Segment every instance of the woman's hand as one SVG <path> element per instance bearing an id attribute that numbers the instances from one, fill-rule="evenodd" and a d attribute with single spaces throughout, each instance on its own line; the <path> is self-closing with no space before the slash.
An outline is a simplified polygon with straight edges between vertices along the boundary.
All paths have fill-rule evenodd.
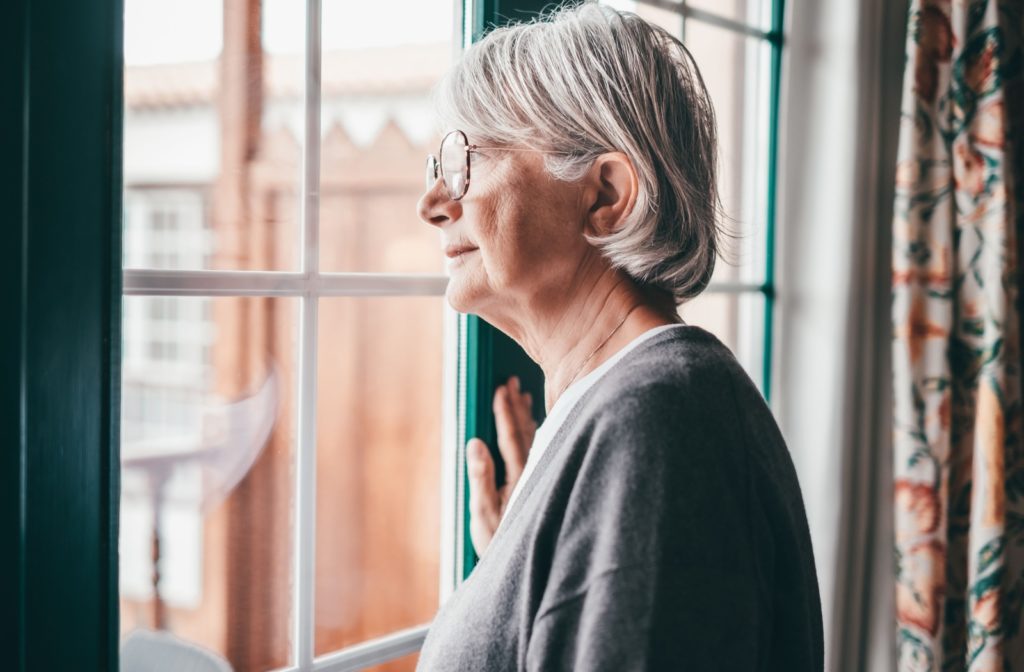
<path id="1" fill-rule="evenodd" d="M 496 422 L 498 448 L 505 464 L 506 482 L 501 488 L 497 488 L 495 482 L 495 467 L 486 443 L 476 437 L 467 443 L 468 472 L 470 492 L 469 505 L 471 518 L 470 533 L 477 555 L 482 556 L 494 535 L 513 490 L 523 471 L 537 426 L 531 414 L 532 397 L 529 392 L 521 393 L 519 379 L 513 375 L 508 383 L 497 388 L 493 401 L 493 409 Z"/>

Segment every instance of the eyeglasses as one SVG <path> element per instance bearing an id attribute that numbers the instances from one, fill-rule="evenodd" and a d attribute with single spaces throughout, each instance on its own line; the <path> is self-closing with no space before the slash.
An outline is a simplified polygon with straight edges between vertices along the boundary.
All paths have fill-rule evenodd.
<path id="1" fill-rule="evenodd" d="M 429 191 L 440 177 L 452 200 L 459 200 L 464 196 L 469 186 L 471 174 L 471 164 L 470 155 L 477 150 L 540 152 L 544 151 L 524 148 L 486 147 L 469 144 L 466 134 L 458 129 L 445 134 L 440 146 L 439 153 L 440 161 L 433 154 L 427 155 L 425 187 Z"/>

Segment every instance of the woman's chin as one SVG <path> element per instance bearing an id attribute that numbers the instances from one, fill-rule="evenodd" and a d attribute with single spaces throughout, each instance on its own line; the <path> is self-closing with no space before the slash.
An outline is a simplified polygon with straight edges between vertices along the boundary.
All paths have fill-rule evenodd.
<path id="1" fill-rule="evenodd" d="M 479 304 L 479 292 L 474 287 L 468 286 L 464 279 L 453 275 L 449 280 L 446 290 L 446 298 L 450 306 L 456 311 L 462 313 L 474 313 L 474 307 Z"/>

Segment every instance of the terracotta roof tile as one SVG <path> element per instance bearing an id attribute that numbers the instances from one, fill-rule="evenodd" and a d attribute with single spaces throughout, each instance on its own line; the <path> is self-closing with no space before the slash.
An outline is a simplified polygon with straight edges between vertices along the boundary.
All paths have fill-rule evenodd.
<path id="1" fill-rule="evenodd" d="M 409 45 L 326 52 L 323 56 L 322 69 L 323 97 L 329 97 L 358 94 L 381 94 L 428 91 L 446 69 L 451 59 L 451 45 L 445 44 Z M 219 77 L 218 61 L 182 63 L 127 67 L 125 73 L 125 104 L 130 109 L 181 107 L 212 104 Z M 269 98 L 299 97 L 302 92 L 303 59 L 299 54 L 269 54 L 265 63 L 266 80 Z"/>

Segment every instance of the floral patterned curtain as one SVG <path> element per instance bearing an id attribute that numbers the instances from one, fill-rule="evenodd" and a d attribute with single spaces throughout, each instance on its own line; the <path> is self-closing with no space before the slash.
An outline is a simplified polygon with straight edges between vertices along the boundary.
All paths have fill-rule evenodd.
<path id="1" fill-rule="evenodd" d="M 1024 445 L 1022 441 L 1021 310 L 1018 291 L 1020 281 L 1024 174 L 1018 151 L 1015 165 L 1011 129 L 1018 129 L 1022 102 L 1021 2 L 985 0 L 912 0 L 909 15 L 893 238 L 893 343 L 897 641 L 899 670 L 1024 670 Z"/>

